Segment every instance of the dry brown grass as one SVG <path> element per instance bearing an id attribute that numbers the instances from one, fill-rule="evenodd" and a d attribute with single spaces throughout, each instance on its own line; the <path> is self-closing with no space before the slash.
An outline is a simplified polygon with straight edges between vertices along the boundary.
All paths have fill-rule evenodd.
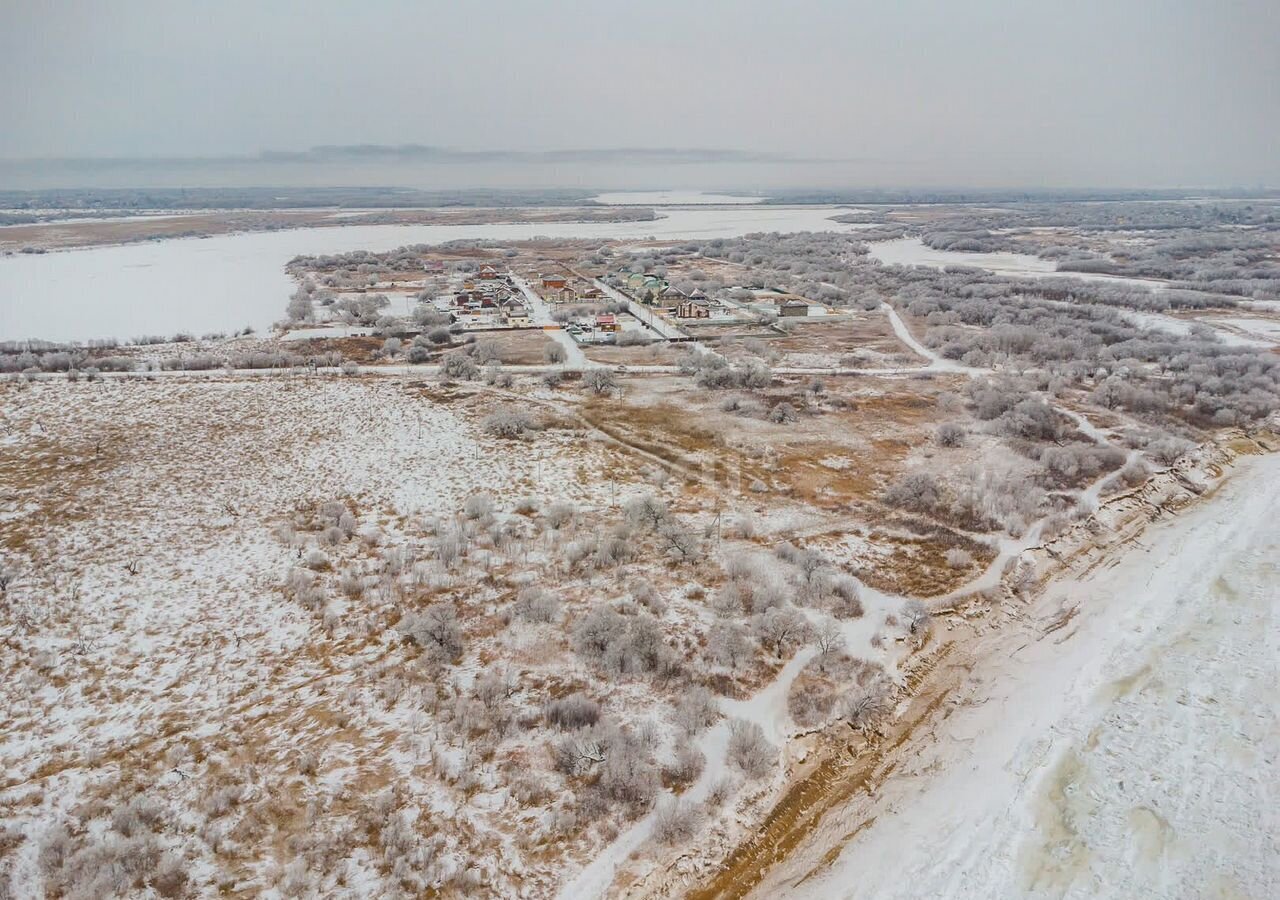
<path id="1" fill-rule="evenodd" d="M 680 355 L 679 350 L 668 343 L 654 343 L 649 345 L 641 346 L 620 347 L 611 345 L 590 345 L 584 348 L 584 352 L 589 360 L 611 365 L 675 365 Z"/>
<path id="2" fill-rule="evenodd" d="M 580 412 L 590 424 L 620 441 L 671 462 L 688 463 L 695 454 L 711 451 L 721 451 L 724 447 L 722 439 L 699 422 L 696 414 L 669 403 L 639 405 L 608 399 L 592 398 L 581 405 Z"/>
<path id="3" fill-rule="evenodd" d="M 385 338 L 374 336 L 353 336 L 337 338 L 319 338 L 296 342 L 297 353 L 306 356 L 335 352 L 341 354 L 343 358 L 364 364 L 376 362 L 375 353 L 381 350 Z"/>
<path id="4" fill-rule="evenodd" d="M 20 515 L 0 518 L 0 545 L 13 552 L 29 552 L 38 540 L 50 530 L 90 518 L 99 513 L 88 504 L 89 490 L 103 487 L 114 470 L 128 460 L 139 436 L 135 432 L 103 422 L 86 432 L 70 433 L 57 422 L 51 422 L 13 443 L 0 444 L 0 501 L 26 511 Z M 22 403 L 17 387 L 0 388 L 0 402 L 14 410 Z"/>
<path id="5" fill-rule="evenodd" d="M 876 565 L 860 573 L 862 580 L 873 588 L 906 596 L 926 598 L 944 594 L 963 586 L 980 568 L 995 558 L 995 553 L 988 545 L 940 530 L 936 535 L 924 537 L 878 534 L 872 535 L 877 544 L 891 549 L 888 554 L 877 559 Z M 946 552 L 954 547 L 964 548 L 974 557 L 975 563 L 962 569 L 952 568 L 945 559 Z"/>
<path id="6" fill-rule="evenodd" d="M 780 354 L 779 365 L 803 363 L 798 354 L 834 356 L 841 357 L 867 351 L 920 361 L 918 357 L 896 338 L 886 316 L 877 312 L 858 312 L 834 321 L 799 321 L 789 327 L 790 334 L 783 335 L 771 330 L 746 338 L 760 341 L 768 350 Z M 732 358 L 748 355 L 745 346 L 736 339 L 725 337 L 717 345 L 717 350 Z"/>
<path id="7" fill-rule="evenodd" d="M 522 329 L 518 330 L 477 333 L 476 340 L 495 343 L 503 363 L 513 365 L 540 365 L 546 363 L 546 350 L 553 342 L 542 329 Z"/>

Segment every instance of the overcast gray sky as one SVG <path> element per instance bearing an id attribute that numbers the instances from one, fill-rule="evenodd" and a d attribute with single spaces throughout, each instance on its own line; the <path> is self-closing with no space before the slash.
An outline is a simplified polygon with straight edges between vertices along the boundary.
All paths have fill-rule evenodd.
<path id="1" fill-rule="evenodd" d="M 403 2 L 114 0 L 107 2 L 0 0 L 0 158 L 239 155 L 333 144 L 420 144 L 474 150 L 541 150 L 630 147 L 715 148 L 842 160 L 781 166 L 796 184 L 1010 186 L 1212 186 L 1280 183 L 1280 3 L 1275 0 L 1079 0 L 1071 3 L 760 0 L 609 2 Z"/>

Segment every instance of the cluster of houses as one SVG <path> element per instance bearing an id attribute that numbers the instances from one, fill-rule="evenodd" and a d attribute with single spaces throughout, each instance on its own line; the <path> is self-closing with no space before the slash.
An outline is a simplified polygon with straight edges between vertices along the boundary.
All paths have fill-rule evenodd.
<path id="1" fill-rule="evenodd" d="M 682 291 L 656 275 L 623 271 L 609 277 L 611 281 L 641 303 L 659 308 L 680 319 L 706 319 L 725 312 L 723 306 L 700 289 L 688 292 Z"/>
<path id="2" fill-rule="evenodd" d="M 465 279 L 451 297 L 449 311 L 462 321 L 486 320 L 512 327 L 527 327 L 531 323 L 529 310 L 520 291 L 516 288 L 509 275 L 503 275 L 491 265 L 482 265 L 474 276 Z"/>
<path id="3" fill-rule="evenodd" d="M 603 299 L 603 294 L 597 287 L 591 284 L 584 284 L 571 280 L 567 276 L 552 274 L 542 274 L 540 278 L 540 293 L 548 302 L 557 303 L 591 303 L 598 302 Z"/>

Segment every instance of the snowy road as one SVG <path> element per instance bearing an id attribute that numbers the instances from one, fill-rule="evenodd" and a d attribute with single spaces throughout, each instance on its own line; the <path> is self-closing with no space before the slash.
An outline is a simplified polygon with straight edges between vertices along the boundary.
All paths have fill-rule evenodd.
<path id="1" fill-rule="evenodd" d="M 874 799 L 842 809 L 773 871 L 754 896 L 833 898 L 1116 897 L 1280 897 L 1280 733 L 1273 702 L 1280 675 L 1280 622 L 1273 608 L 1280 584 L 1280 535 L 1272 521 L 1280 500 L 1280 456 L 1244 459 L 1216 497 L 1145 533 L 1141 546 L 1080 582 L 1059 584 L 1035 605 L 1026 628 L 993 633 L 972 678 L 972 695 L 937 728 L 926 746 L 910 755 Z M 1049 632 L 1047 624 L 1078 603 L 1080 611 L 1067 627 Z M 870 822 L 847 846 L 850 832 Z"/>
<path id="2" fill-rule="evenodd" d="M 625 304 L 632 315 L 664 339 L 683 339 L 687 337 L 681 329 L 644 306 L 609 285 L 601 279 L 594 279 L 592 283 L 608 297 L 616 302 Z"/>
<path id="3" fill-rule="evenodd" d="M 929 361 L 928 367 L 939 371 L 972 372 L 979 371 L 944 358 L 918 341 L 912 334 L 898 312 L 890 305 L 885 303 L 880 306 L 888 317 L 892 328 L 896 336 L 914 352 Z"/>
<path id="4" fill-rule="evenodd" d="M 552 325 L 554 322 L 549 305 L 529 284 L 526 280 L 513 273 L 507 273 L 512 282 L 525 298 L 530 311 L 530 321 L 537 325 Z"/>

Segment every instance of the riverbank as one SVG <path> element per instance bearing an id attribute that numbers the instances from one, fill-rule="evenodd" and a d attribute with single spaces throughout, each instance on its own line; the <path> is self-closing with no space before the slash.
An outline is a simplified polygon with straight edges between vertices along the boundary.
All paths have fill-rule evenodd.
<path id="1" fill-rule="evenodd" d="M 972 657 L 978 660 L 925 740 L 904 752 L 892 780 L 824 825 L 759 887 L 758 896 L 844 897 L 1103 896 L 1274 896 L 1280 873 L 1275 852 L 1275 771 L 1280 736 L 1267 709 L 1276 679 L 1274 598 L 1278 539 L 1270 519 L 1280 499 L 1280 456 L 1240 457 L 1212 500 L 1150 527 L 1122 557 L 1076 559 L 1066 566 L 1074 577 L 1057 581 L 1021 614 L 1016 626 L 981 638 Z"/>
<path id="2" fill-rule="evenodd" d="M 1159 895 L 1158 886 L 1131 880 L 1141 877 L 1128 856 L 1135 842 L 1153 854 L 1150 824 L 1165 821 L 1182 835 L 1204 819 L 1220 828 L 1224 841 L 1241 840 L 1237 817 L 1222 818 L 1216 804 L 1180 804 L 1186 792 L 1182 778 L 1208 783 L 1224 776 L 1256 821 L 1267 774 L 1252 767 L 1267 756 L 1261 748 L 1234 772 L 1207 757 L 1223 736 L 1212 691 L 1182 683 L 1162 687 L 1160 665 L 1148 668 L 1142 658 L 1183 640 L 1207 658 L 1167 654 L 1171 671 L 1223 675 L 1225 695 L 1237 684 L 1230 677 L 1242 661 L 1256 673 L 1265 663 L 1266 640 L 1256 640 L 1265 602 L 1243 618 L 1212 622 L 1209 634 L 1197 636 L 1196 613 L 1213 616 L 1215 584 L 1237 565 L 1247 572 L 1249 562 L 1274 579 L 1274 542 L 1265 523 L 1280 491 L 1280 456 L 1250 456 L 1259 446 L 1240 437 L 1207 449 L 1179 468 L 1158 474 L 1147 487 L 1112 499 L 1078 534 L 1066 534 L 1024 557 L 1024 566 L 1010 570 L 1005 588 L 1017 584 L 1029 600 L 1013 595 L 991 608 L 983 597 L 959 606 L 937 624 L 932 644 L 918 656 L 893 725 L 868 743 L 842 726 L 811 742 L 810 752 L 793 747 L 793 758 L 805 760 L 755 833 L 738 835 L 737 848 L 720 864 L 723 852 L 685 852 L 661 875 L 625 896 L 1095 896 L 1111 883 L 1128 885 L 1121 895 Z M 1120 765 L 1131 785 L 1143 785 L 1146 795 L 1117 789 L 1087 772 L 1084 782 L 1071 781 L 1071 742 L 1087 771 L 1091 754 Z M 1098 792 L 1102 801 L 1092 817 L 1052 810 L 1055 796 L 1082 788 Z M 1126 698 L 1145 704 L 1137 729 L 1120 727 L 1113 736 L 1125 752 L 1112 758 L 1107 723 L 1124 722 Z M 1217 624 L 1254 647 L 1234 648 L 1220 659 L 1212 655 Z M 1204 714 L 1204 730 L 1186 737 L 1196 748 L 1182 756 L 1170 736 L 1197 724 L 1194 713 Z M 1257 844 L 1243 851 L 1253 880 L 1269 877 Z M 1060 866 L 1060 853 L 1095 853 L 1100 872 L 1089 862 L 1069 871 Z M 1222 588 L 1239 596 L 1266 598 L 1266 580 Z M 1118 820 L 1135 822 L 1129 845 L 1115 837 Z M 1185 868 L 1207 867 L 1204 851 L 1186 854 Z M 1197 495 L 1217 494 L 1212 501 L 1191 505 Z M 1060 576 L 1038 593 L 1037 580 Z"/>

